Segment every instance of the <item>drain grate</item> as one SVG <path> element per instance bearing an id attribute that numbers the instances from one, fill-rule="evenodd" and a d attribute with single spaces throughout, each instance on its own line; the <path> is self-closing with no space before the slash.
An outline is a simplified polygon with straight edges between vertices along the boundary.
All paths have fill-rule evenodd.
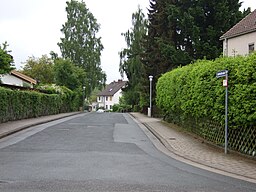
<path id="1" fill-rule="evenodd" d="M 169 138 L 169 140 L 176 140 L 176 138 Z"/>

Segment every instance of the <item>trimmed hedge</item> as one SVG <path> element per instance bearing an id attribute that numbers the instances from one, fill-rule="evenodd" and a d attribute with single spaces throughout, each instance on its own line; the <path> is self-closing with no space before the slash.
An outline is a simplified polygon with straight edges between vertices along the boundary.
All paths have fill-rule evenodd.
<path id="1" fill-rule="evenodd" d="M 229 89 L 229 128 L 246 127 L 256 127 L 256 54 L 251 55 L 246 57 L 231 57 L 219 58 L 214 61 L 204 60 L 199 60 L 192 64 L 178 68 L 167 73 L 160 77 L 157 83 L 157 96 L 156 100 L 157 104 L 165 113 L 168 118 L 175 123 L 183 123 L 192 118 L 197 119 L 204 119 L 213 120 L 224 125 L 225 113 L 225 89 L 222 85 L 223 78 L 216 79 L 216 72 L 227 69 L 229 72 L 229 79 L 228 83 Z"/>
<path id="2" fill-rule="evenodd" d="M 78 109 L 78 105 L 75 98 L 75 94 L 71 90 L 66 90 L 61 94 L 47 94 L 41 93 L 34 91 L 27 91 L 13 90 L 5 88 L 0 87 L 0 123 L 9 121 L 36 117 L 61 113 L 66 112 L 74 111 Z"/>

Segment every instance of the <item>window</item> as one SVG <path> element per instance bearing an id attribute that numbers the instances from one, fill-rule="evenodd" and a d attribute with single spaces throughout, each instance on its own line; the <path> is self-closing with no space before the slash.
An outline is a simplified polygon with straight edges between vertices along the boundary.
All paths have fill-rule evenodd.
<path id="1" fill-rule="evenodd" d="M 112 101 L 112 96 L 110 96 L 110 101 Z"/>
<path id="2" fill-rule="evenodd" d="M 101 97 L 98 97 L 98 101 L 100 102 L 101 101 Z"/>
<path id="3" fill-rule="evenodd" d="M 112 109 L 112 105 L 110 105 L 110 109 Z"/>
<path id="4" fill-rule="evenodd" d="M 254 52 L 254 43 L 252 43 L 248 45 L 249 50 L 249 54 L 253 52 Z"/>
<path id="5" fill-rule="evenodd" d="M 108 109 L 108 105 L 107 104 L 105 108 L 106 108 L 107 111 Z"/>
<path id="6" fill-rule="evenodd" d="M 108 96 L 106 96 L 106 101 L 108 101 Z"/>

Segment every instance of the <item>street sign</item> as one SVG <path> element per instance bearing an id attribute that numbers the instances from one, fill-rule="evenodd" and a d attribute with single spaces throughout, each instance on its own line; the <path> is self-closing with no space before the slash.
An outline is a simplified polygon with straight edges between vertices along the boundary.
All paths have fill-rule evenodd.
<path id="1" fill-rule="evenodd" d="M 223 86 L 226 87 L 228 86 L 228 82 L 225 78 L 223 81 Z"/>
<path id="2" fill-rule="evenodd" d="M 217 72 L 216 75 L 217 78 L 224 77 L 225 77 L 228 72 L 228 70 L 224 70 Z"/>
<path id="3" fill-rule="evenodd" d="M 224 70 L 217 72 L 216 75 L 217 78 L 224 77 L 226 78 L 223 81 L 223 86 L 224 86 L 226 90 L 225 99 L 225 154 L 227 154 L 228 144 L 228 70 Z"/>

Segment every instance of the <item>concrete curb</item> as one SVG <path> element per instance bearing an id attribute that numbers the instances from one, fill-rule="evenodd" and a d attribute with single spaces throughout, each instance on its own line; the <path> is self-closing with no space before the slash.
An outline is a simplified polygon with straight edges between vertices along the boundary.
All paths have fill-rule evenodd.
<path id="1" fill-rule="evenodd" d="M 33 123 L 17 127 L 11 129 L 5 132 L 1 133 L 0 134 L 0 139 L 1 139 L 10 135 L 26 129 L 34 126 L 42 124 L 53 121 L 68 117 L 83 113 L 84 112 L 76 112 L 72 113 L 66 113 L 65 115 L 65 113 L 61 116 L 57 116 L 61 114 L 57 114 L 56 117 L 52 116 L 48 119 L 43 119 Z M 35 119 L 34 117 L 33 119 Z"/>
<path id="2" fill-rule="evenodd" d="M 147 128 L 159 141 L 171 154 L 165 154 L 175 159 L 180 161 L 191 165 L 202 169 L 206 170 L 223 175 L 250 182 L 255 183 L 256 183 L 256 182 L 255 178 L 250 177 L 237 173 L 232 172 L 219 168 L 212 166 L 206 163 L 199 160 L 196 160 L 178 152 L 169 144 L 167 140 L 162 137 L 155 129 L 148 124 L 141 121 L 140 120 L 140 119 L 130 114 L 131 116 Z"/>

